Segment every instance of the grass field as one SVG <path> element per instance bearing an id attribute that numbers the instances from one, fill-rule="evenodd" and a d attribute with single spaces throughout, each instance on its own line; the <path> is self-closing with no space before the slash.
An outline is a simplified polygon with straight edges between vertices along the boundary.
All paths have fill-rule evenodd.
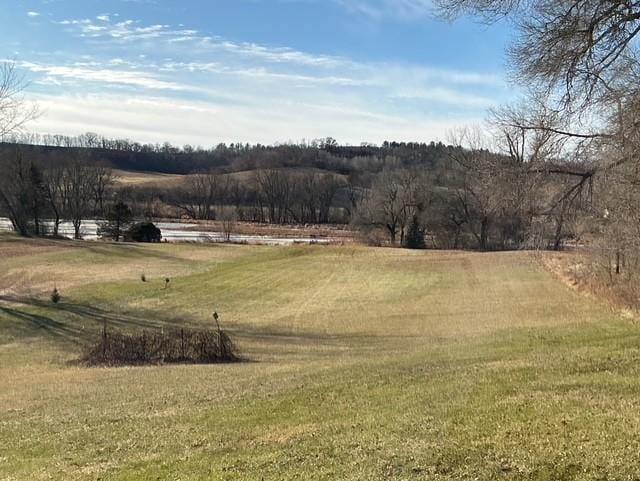
<path id="1" fill-rule="evenodd" d="M 640 444 L 640 337 L 636 321 L 618 314 L 558 282 L 530 253 L 483 254 L 411 251 L 357 247 L 289 247 L 170 245 L 143 246 L 21 240 L 0 237 L 0 454 L 0 480 L 320 480 L 431 479 L 638 480 Z M 234 336 L 246 361 L 233 365 L 124 368 L 86 368 L 76 363 L 82 345 L 98 333 L 104 319 L 112 329 L 158 328 L 169 326 L 211 326 L 212 311 L 221 312 L 223 325 Z M 47 299 L 54 282 L 62 292 L 62 303 L 54 307 Z M 165 276 L 171 277 L 171 288 L 163 289 Z"/>
<path id="2" fill-rule="evenodd" d="M 165 187 L 163 188 L 180 186 L 184 183 L 186 176 L 175 174 L 167 174 L 156 172 L 144 172 L 113 169 L 112 172 L 116 184 L 122 186 L 144 186 Z"/>

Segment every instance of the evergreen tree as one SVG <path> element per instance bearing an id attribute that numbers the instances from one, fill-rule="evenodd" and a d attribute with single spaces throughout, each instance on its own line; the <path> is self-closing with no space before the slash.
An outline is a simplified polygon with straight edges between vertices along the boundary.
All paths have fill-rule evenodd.
<path id="1" fill-rule="evenodd" d="M 405 239 L 405 247 L 412 249 L 422 249 L 426 248 L 424 236 L 424 231 L 419 222 L 418 217 L 414 215 L 408 229 Z"/>
<path id="2" fill-rule="evenodd" d="M 26 197 L 28 200 L 28 207 L 31 212 L 31 216 L 33 220 L 34 233 L 37 236 L 44 234 L 41 223 L 41 218 L 47 199 L 47 192 L 45 187 L 44 180 L 41 170 L 31 161 L 28 165 L 28 174 L 26 190 Z"/>
<path id="3" fill-rule="evenodd" d="M 133 218 L 132 212 L 128 205 L 121 201 L 119 201 L 112 206 L 107 213 L 106 218 L 106 222 L 101 225 L 97 234 L 102 238 L 111 239 L 118 242 L 123 235 L 123 232 L 127 229 Z"/>

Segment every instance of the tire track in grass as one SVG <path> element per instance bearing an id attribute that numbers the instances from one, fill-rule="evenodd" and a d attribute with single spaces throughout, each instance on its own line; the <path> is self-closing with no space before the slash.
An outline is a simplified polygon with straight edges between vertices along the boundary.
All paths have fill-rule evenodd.
<path id="1" fill-rule="evenodd" d="M 314 288 L 314 292 L 303 301 L 298 307 L 294 316 L 294 323 L 296 327 L 299 327 L 302 314 L 305 312 L 307 307 L 316 301 L 320 294 L 322 292 L 333 282 L 337 274 L 334 266 L 332 266 L 332 271 L 318 286 Z"/>
<path id="2" fill-rule="evenodd" d="M 292 286 L 292 273 L 301 270 L 292 268 L 299 262 L 298 257 L 290 257 L 274 251 L 275 256 L 267 259 L 251 258 L 237 264 L 226 265 L 222 272 L 214 267 L 206 273 L 197 275 L 191 282 L 201 283 L 202 287 L 191 293 L 191 305 L 197 305 L 205 296 L 213 294 L 215 298 L 214 304 L 219 311 L 221 305 L 226 305 L 227 314 L 230 308 L 237 309 L 233 315 L 237 321 L 251 313 L 259 312 L 270 315 L 260 319 L 268 324 L 273 323 L 283 316 L 278 306 L 288 306 L 289 302 L 282 298 L 282 294 L 291 290 L 278 287 L 287 284 Z M 216 285 L 216 277 L 223 278 L 222 284 Z M 269 292 L 276 292 L 276 297 L 268 296 Z M 207 289 L 211 293 L 204 293 Z M 260 306 L 257 310 L 256 305 Z"/>

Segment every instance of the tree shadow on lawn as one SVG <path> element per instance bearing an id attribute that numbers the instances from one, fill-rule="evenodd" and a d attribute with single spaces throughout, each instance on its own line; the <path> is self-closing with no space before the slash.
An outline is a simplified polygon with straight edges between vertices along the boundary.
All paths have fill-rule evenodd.
<path id="1" fill-rule="evenodd" d="M 149 259 L 162 260 L 172 262 L 191 262 L 190 260 L 163 250 L 151 249 L 144 247 L 166 244 L 134 244 L 109 242 L 95 245 L 85 245 L 84 248 L 91 253 L 107 258 L 111 259 L 115 257 L 119 258 L 134 259 Z"/>
<path id="2" fill-rule="evenodd" d="M 55 305 L 38 299 L 7 296 L 0 296 L 0 325 L 2 329 L 0 333 L 0 344 L 5 337 L 22 338 L 48 337 L 56 341 L 69 342 L 80 346 L 92 341 L 106 323 L 107 328 L 126 331 L 131 329 L 148 330 L 159 330 L 168 325 L 164 322 L 154 321 L 141 317 L 116 313 L 89 306 L 64 302 Z"/>
<path id="3" fill-rule="evenodd" d="M 65 238 L 39 237 L 29 238 L 9 236 L 0 237 L 1 244 L 0 251 L 4 248 L 20 249 L 26 256 L 31 253 L 28 249 L 37 248 L 64 249 L 74 249 L 91 253 L 105 258 L 112 259 L 115 257 L 129 259 L 146 259 L 148 258 L 173 262 L 190 262 L 190 260 L 175 254 L 171 253 L 169 249 L 149 249 L 148 246 L 167 245 L 163 243 L 159 244 L 146 244 L 122 243 L 103 241 L 78 241 Z"/>
<path id="4" fill-rule="evenodd" d="M 134 331 L 159 331 L 163 329 L 171 329 L 190 328 L 195 329 L 216 328 L 213 324 L 206 326 L 189 318 L 182 322 L 178 319 L 150 318 L 154 314 L 136 315 L 119 313 L 85 305 L 63 302 L 54 305 L 50 302 L 38 299 L 7 296 L 0 296 L 0 345 L 22 339 L 46 338 L 67 347 L 71 344 L 76 349 L 81 349 L 96 341 L 106 323 L 107 329 L 121 332 Z M 367 334 L 344 334 L 334 335 L 309 329 L 301 330 L 293 330 L 280 326 L 262 326 L 243 324 L 222 325 L 236 344 L 258 345 L 263 347 L 256 350 L 262 354 L 277 352 L 280 355 L 297 355 L 306 350 L 331 350 L 337 353 L 351 349 L 356 345 L 372 347 L 382 341 L 380 337 Z M 256 361 L 239 352 L 243 361 Z"/>
<path id="5" fill-rule="evenodd" d="M 382 341 L 381 337 L 365 333 L 335 334 L 331 334 L 324 332 L 320 332 L 309 329 L 302 330 L 298 329 L 294 330 L 278 326 L 235 325 L 227 329 L 229 333 L 234 335 L 235 338 L 244 341 L 264 343 L 270 345 L 305 347 L 323 347 L 346 348 L 351 346 L 355 343 L 372 343 Z"/>

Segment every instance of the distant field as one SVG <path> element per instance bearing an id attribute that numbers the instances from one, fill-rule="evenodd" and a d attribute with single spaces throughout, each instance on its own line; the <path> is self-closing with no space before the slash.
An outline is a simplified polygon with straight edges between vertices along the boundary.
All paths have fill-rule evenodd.
<path id="1" fill-rule="evenodd" d="M 570 480 L 635 479 L 640 441 L 640 335 L 636 321 L 621 316 L 559 282 L 529 253 L 424 252 L 358 247 L 275 247 L 208 245 L 126 245 L 21 240 L 5 235 L 0 243 L 0 480 L 261 480 L 492 479 Z M 105 318 L 112 329 L 159 328 L 171 326 L 211 326 L 211 311 L 217 310 L 248 361 L 237 365 L 90 369 L 75 364 L 80 347 L 96 334 Z M 48 293 L 56 283 L 64 299 L 58 307 L 48 303 Z M 165 276 L 171 277 L 171 288 L 163 290 Z M 143 271 L 150 282 L 139 280 Z"/>
<path id="2" fill-rule="evenodd" d="M 112 169 L 113 174 L 116 178 L 116 183 L 123 185 L 137 185 L 154 184 L 172 186 L 178 185 L 184 182 L 190 176 L 175 174 L 167 174 L 155 172 L 147 172 Z M 240 182 L 250 183 L 255 181 L 255 176 L 261 169 L 235 172 L 228 174 L 222 174 Z M 311 173 L 326 174 L 327 172 L 322 170 L 313 168 L 293 169 L 283 169 L 298 173 Z M 345 177 L 337 174 L 333 174 L 339 177 Z"/>
<path id="3" fill-rule="evenodd" d="M 185 176 L 183 175 L 171 174 L 166 174 L 154 172 L 143 172 L 114 169 L 113 172 L 116 184 L 123 185 L 146 185 L 150 184 L 171 186 L 178 185 L 184 182 Z"/>

